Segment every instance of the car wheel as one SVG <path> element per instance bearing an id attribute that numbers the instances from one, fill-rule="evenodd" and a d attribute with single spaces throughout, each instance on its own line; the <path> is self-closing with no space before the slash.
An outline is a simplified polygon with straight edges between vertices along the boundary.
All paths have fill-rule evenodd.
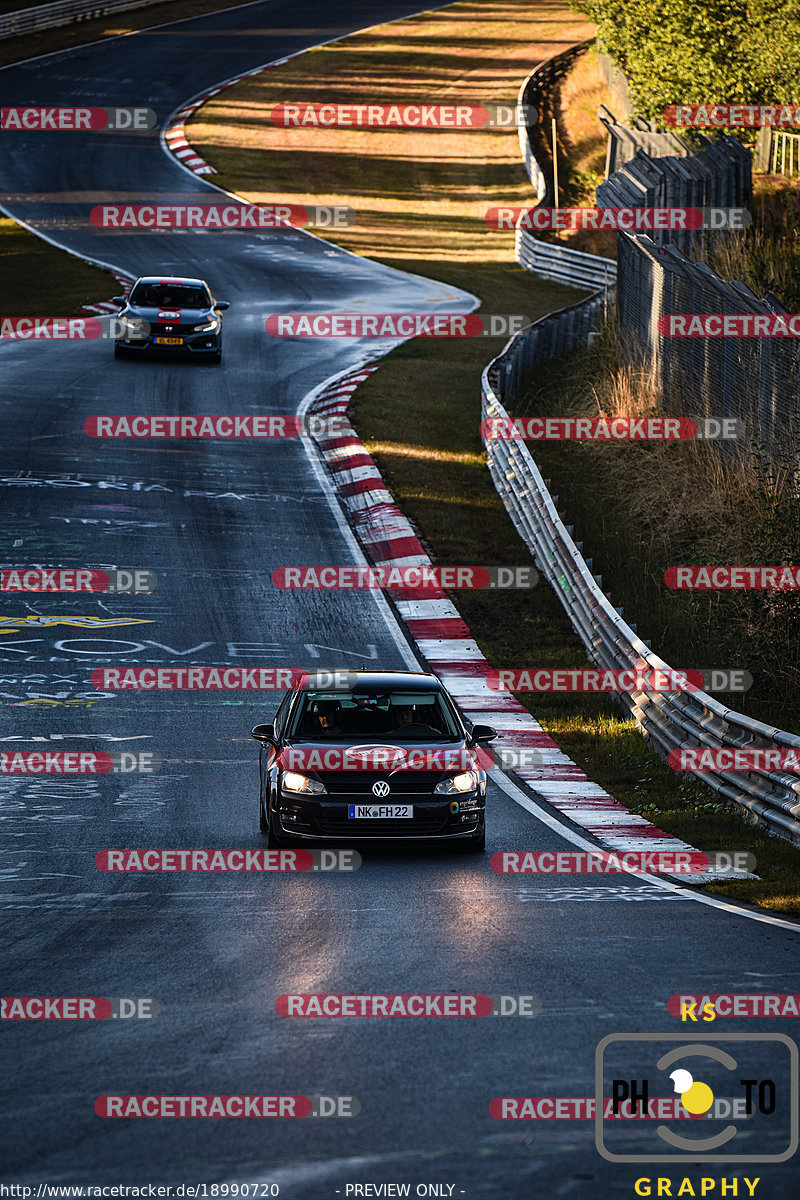
<path id="1" fill-rule="evenodd" d="M 266 817 L 264 811 L 263 803 L 260 796 L 259 801 L 259 824 L 260 832 L 265 835 L 269 834 L 270 830 L 268 819 Z"/>
<path id="2" fill-rule="evenodd" d="M 219 351 L 212 355 L 211 355 L 209 360 L 212 365 L 217 365 L 221 364 L 222 358 L 222 353 L 223 352 Z"/>
<path id="3" fill-rule="evenodd" d="M 121 358 L 124 356 L 124 352 L 121 348 L 118 343 L 115 342 L 114 349 L 114 358 Z"/>

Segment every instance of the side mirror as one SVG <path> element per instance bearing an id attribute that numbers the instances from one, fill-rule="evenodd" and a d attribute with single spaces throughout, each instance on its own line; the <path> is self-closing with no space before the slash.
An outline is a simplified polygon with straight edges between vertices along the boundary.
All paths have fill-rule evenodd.
<path id="1" fill-rule="evenodd" d="M 489 742 L 495 739 L 498 735 L 497 731 L 491 726 L 482 724 L 478 724 L 473 727 L 471 736 L 473 741 L 478 744 Z"/>
<path id="2" fill-rule="evenodd" d="M 117 297 L 113 297 L 111 302 L 119 305 L 124 306 L 127 302 L 126 297 L 118 296 Z"/>
<path id="3" fill-rule="evenodd" d="M 230 306 L 230 302 L 221 301 L 223 302 L 216 302 L 214 305 L 215 310 L 222 311 L 227 310 Z"/>
<path id="4" fill-rule="evenodd" d="M 271 723 L 267 724 L 259 724 L 253 727 L 249 735 L 260 742 L 274 742 L 275 733 L 274 730 L 274 724 Z"/>

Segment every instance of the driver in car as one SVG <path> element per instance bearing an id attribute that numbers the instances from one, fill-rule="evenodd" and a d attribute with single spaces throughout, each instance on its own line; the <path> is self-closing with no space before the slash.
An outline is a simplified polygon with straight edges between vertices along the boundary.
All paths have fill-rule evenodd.
<path id="1" fill-rule="evenodd" d="M 344 734 L 341 703 L 337 700 L 318 701 L 315 707 L 315 715 L 319 734 L 325 737 L 336 737 Z"/>

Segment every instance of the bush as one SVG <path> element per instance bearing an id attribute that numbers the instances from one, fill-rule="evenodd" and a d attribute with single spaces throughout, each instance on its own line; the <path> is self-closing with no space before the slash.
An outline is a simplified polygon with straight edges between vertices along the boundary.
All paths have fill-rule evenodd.
<path id="1" fill-rule="evenodd" d="M 753 0 L 745 6 L 737 0 L 709 0 L 708 4 L 676 0 L 571 0 L 572 6 L 597 24 L 598 45 L 627 76 L 638 116 L 660 119 L 665 107 L 674 104 L 715 103 L 791 103 L 797 96 L 797 81 L 800 76 L 800 40 L 797 35 L 800 18 L 800 0 L 786 0 L 768 4 L 763 0 Z"/>

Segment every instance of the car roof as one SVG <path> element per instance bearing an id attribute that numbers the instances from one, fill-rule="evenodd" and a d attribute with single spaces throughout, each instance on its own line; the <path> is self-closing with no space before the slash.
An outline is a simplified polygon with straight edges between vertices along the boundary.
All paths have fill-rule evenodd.
<path id="1" fill-rule="evenodd" d="M 137 279 L 134 285 L 139 284 L 177 286 L 208 287 L 209 285 L 204 280 L 196 278 L 180 277 L 154 276 L 144 276 Z"/>
<path id="2" fill-rule="evenodd" d="M 368 688 L 383 688 L 391 690 L 416 691 L 444 690 L 440 680 L 430 673 L 394 671 L 359 671 L 353 672 L 355 691 L 360 686 Z M 303 686 L 299 690 L 329 691 L 340 689 L 312 685 L 309 680 L 309 685 Z M 310 670 L 308 674 L 313 677 L 314 671 Z"/>

